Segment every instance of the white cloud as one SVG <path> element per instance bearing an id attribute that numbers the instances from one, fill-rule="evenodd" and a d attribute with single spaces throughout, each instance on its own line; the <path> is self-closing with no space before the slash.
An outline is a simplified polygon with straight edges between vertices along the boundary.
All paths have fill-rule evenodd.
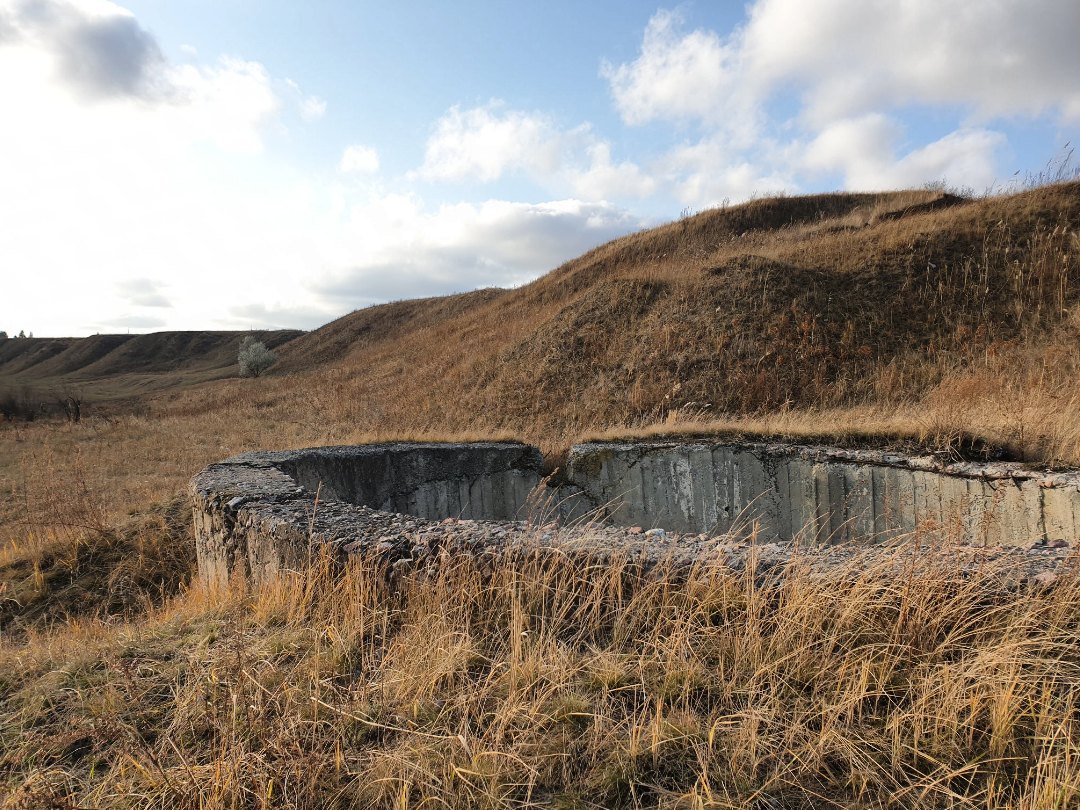
<path id="1" fill-rule="evenodd" d="M 427 143 L 424 163 L 414 175 L 420 179 L 443 182 L 466 181 L 492 182 L 508 175 L 523 174 L 552 192 L 568 191 L 589 200 L 646 196 L 655 190 L 656 183 L 631 161 L 616 162 L 612 161 L 610 144 L 597 136 L 588 123 L 567 129 L 561 128 L 546 115 L 509 109 L 496 100 L 484 106 L 464 110 L 454 106 L 437 123 Z"/>
<path id="2" fill-rule="evenodd" d="M 560 164 L 561 139 L 553 124 L 544 116 L 512 110 L 503 110 L 500 103 L 494 102 L 486 106 L 463 110 L 456 106 L 450 109 L 436 124 L 434 132 L 427 142 L 424 163 L 417 173 L 421 178 L 436 181 L 456 181 L 471 179 L 487 182 L 496 180 L 506 173 L 524 168 L 553 169 Z"/>
<path id="3" fill-rule="evenodd" d="M 655 192 L 658 188 L 657 180 L 632 161 L 614 163 L 611 157 L 611 147 L 607 142 L 596 140 L 584 149 L 584 162 L 578 166 L 564 167 L 557 175 L 577 196 L 590 200 L 624 199 L 645 197 Z"/>
<path id="4" fill-rule="evenodd" d="M 379 170 L 379 160 L 377 152 L 373 147 L 358 144 L 349 146 L 344 151 L 339 166 L 340 170 L 345 173 L 374 174 Z"/>
<path id="5" fill-rule="evenodd" d="M 153 307 L 170 308 L 172 304 L 163 292 L 164 284 L 159 280 L 144 278 L 139 279 L 130 279 L 117 282 L 116 286 L 118 295 L 133 305 L 143 307 Z"/>
<path id="6" fill-rule="evenodd" d="M 719 121 L 729 116 L 740 78 L 740 55 L 737 41 L 721 39 L 715 32 L 699 30 L 683 35 L 677 31 L 684 18 L 677 12 L 662 10 L 654 15 L 646 27 L 639 57 L 631 63 L 616 66 L 604 61 L 600 73 L 610 82 L 616 106 L 626 124 L 636 125 L 662 119 Z"/>
<path id="7" fill-rule="evenodd" d="M 684 144 L 669 151 L 658 164 L 665 185 L 680 203 L 692 207 L 703 208 L 727 202 L 744 200 L 757 194 L 778 193 L 796 188 L 793 162 L 790 155 L 777 145 L 765 142 L 752 155 L 733 147 L 724 138 L 708 137 L 694 143 Z"/>
<path id="8" fill-rule="evenodd" d="M 58 72 L 59 55 L 21 35 L 0 41 L 0 111 L 19 126 L 0 126 L 0 153 L 6 162 L 0 196 L 0 254 L 5 257 L 4 294 L 0 296 L 0 325 L 9 330 L 25 328 L 40 335 L 130 329 L 317 326 L 358 305 L 399 297 L 520 283 L 613 236 L 639 227 L 640 220 L 611 205 L 570 200 L 531 204 L 494 201 L 429 209 L 418 196 L 303 174 L 264 140 L 266 129 L 281 127 L 282 103 L 275 90 L 289 86 L 272 78 L 262 65 L 230 56 L 209 64 L 159 65 L 154 69 L 168 81 L 169 93 L 154 97 L 122 92 L 107 96 L 85 94 Z M 359 143 L 344 163 L 354 169 L 373 169 L 379 155 Z M 623 169 L 601 148 L 587 162 L 616 175 Z"/>
<path id="9" fill-rule="evenodd" d="M 181 65 L 169 70 L 169 78 L 175 90 L 175 101 L 160 112 L 158 120 L 171 120 L 176 128 L 174 137 L 214 142 L 219 147 L 232 152 L 257 152 L 263 149 L 263 129 L 278 113 L 281 105 L 266 69 L 261 64 L 232 57 L 221 57 L 214 66 Z"/>
<path id="10" fill-rule="evenodd" d="M 805 88 L 805 115 L 818 124 L 899 104 L 959 105 L 984 120 L 997 116 L 1054 114 L 1069 122 L 1080 121 L 1080 50 L 1075 47 L 1076 32 L 1080 30 L 1080 4 L 1058 0 L 1000 0 L 990 3 L 972 3 L 965 0 L 816 0 L 760 0 L 752 8 L 750 21 L 738 38 L 747 80 L 760 84 L 762 92 L 791 81 Z"/>
<path id="11" fill-rule="evenodd" d="M 724 37 L 703 29 L 681 34 L 682 17 L 676 11 L 658 11 L 646 27 L 638 59 L 621 65 L 602 64 L 601 74 L 608 80 L 617 109 L 629 125 L 661 120 L 701 122 L 752 136 L 755 118 L 774 94 L 801 89 L 802 114 L 814 127 L 899 105 L 959 106 L 984 121 L 997 116 L 1055 114 L 1068 123 L 1080 121 L 1080 51 L 1073 42 L 1080 27 L 1080 4 L 1058 0 L 998 0 L 992 3 L 974 3 L 964 0 L 759 0 L 750 6 L 748 23 Z"/>
<path id="12" fill-rule="evenodd" d="M 293 99 L 301 117 L 305 121 L 314 121 L 323 117 L 327 109 L 327 103 L 325 99 L 315 95 L 307 95 L 296 81 L 292 79 L 286 79 L 284 83 Z"/>
<path id="13" fill-rule="evenodd" d="M 3 42 L 30 45 L 53 55 L 55 72 L 71 90 L 87 98 L 105 98 L 123 96 L 153 99 L 168 95 L 169 87 L 164 74 L 166 63 L 156 42 L 127 10 L 103 0 L 38 0 L 8 5 L 0 10 L 0 29 L 6 32 Z"/>
<path id="14" fill-rule="evenodd" d="M 322 98 L 315 96 L 307 96 L 302 100 L 300 109 L 302 118 L 309 121 L 318 119 L 324 117 L 327 107 L 327 102 Z"/>
<path id="15" fill-rule="evenodd" d="M 248 296 L 296 298 L 305 294 L 295 271 L 317 260 L 318 214 L 308 192 L 291 171 L 265 152 L 264 131 L 277 121 L 280 104 L 267 71 L 260 64 L 228 57 L 211 64 L 175 65 L 153 59 L 130 73 L 139 83 L 96 72 L 89 93 L 84 78 L 73 79 L 54 43 L 71 39 L 62 31 L 87 28 L 88 8 L 107 19 L 131 20 L 114 6 L 55 3 L 20 4 L 19 34 L 0 40 L 0 152 L 5 168 L 0 194 L 0 252 L 5 258 L 5 292 L 0 298 L 0 321 L 23 321 L 38 334 L 92 331 L 164 320 L 173 328 L 208 328 L 220 323 L 230 303 Z M 97 65 L 116 65 L 107 52 L 128 47 L 106 37 Z M 153 319 L 130 310 L 156 305 Z M 139 27 L 127 22 L 104 30 L 132 31 Z M 10 22 L 13 7 L 0 4 L 0 16 Z M 166 297 L 161 291 L 166 280 L 177 280 Z M 42 11 L 29 22 L 22 9 Z"/>
<path id="16" fill-rule="evenodd" d="M 619 65 L 603 62 L 600 74 L 608 81 L 615 107 L 627 125 L 667 122 L 697 135 L 651 161 L 651 180 L 683 203 L 697 205 L 782 190 L 794 191 L 826 172 L 839 172 L 848 188 L 883 188 L 919 184 L 940 178 L 979 190 L 994 185 L 1007 140 L 989 124 L 996 119 L 1044 115 L 1065 124 L 1080 123 L 1080 50 L 1071 43 L 1080 27 L 1080 4 L 1048 0 L 1002 0 L 979 4 L 956 0 L 759 0 L 749 5 L 747 23 L 723 35 L 709 30 L 687 30 L 680 12 L 660 10 L 648 21 L 637 58 Z M 930 143 L 906 143 L 912 129 L 904 123 L 928 109 L 953 118 L 954 130 Z"/>
<path id="17" fill-rule="evenodd" d="M 842 120 L 829 125 L 806 147 L 805 164 L 810 169 L 843 171 L 846 188 L 856 190 L 876 190 L 918 186 L 941 179 L 950 184 L 981 191 L 992 186 L 996 178 L 995 155 L 1004 145 L 1004 137 L 999 133 L 981 129 L 961 129 L 899 157 L 895 154 L 903 131 L 899 123 L 879 114 L 871 114 L 862 117 Z"/>

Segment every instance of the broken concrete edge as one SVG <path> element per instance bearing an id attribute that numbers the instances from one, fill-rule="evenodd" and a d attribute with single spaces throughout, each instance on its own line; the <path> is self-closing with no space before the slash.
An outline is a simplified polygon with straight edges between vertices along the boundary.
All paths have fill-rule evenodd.
<path id="1" fill-rule="evenodd" d="M 678 464 L 684 455 L 720 449 L 730 458 L 746 453 L 759 460 L 796 459 L 815 465 L 858 465 L 989 481 L 1010 480 L 1026 489 L 1064 487 L 1080 493 L 1080 472 L 1045 475 L 1019 463 L 975 464 L 968 462 L 944 465 L 934 458 L 906 457 L 894 453 L 775 443 L 621 442 L 578 444 L 569 456 L 567 485 L 541 488 L 543 460 L 536 448 L 517 442 L 454 444 L 410 442 L 243 454 L 208 466 L 190 481 L 200 571 L 206 581 L 220 586 L 236 576 L 255 582 L 270 580 L 284 571 L 301 569 L 321 550 L 356 553 L 378 547 L 384 541 L 379 522 L 389 513 L 407 513 L 411 532 L 420 532 L 455 512 L 480 517 L 501 510 L 498 521 L 477 521 L 512 526 L 511 540 L 520 546 L 529 529 L 520 519 L 521 505 L 531 498 L 537 516 L 533 524 L 580 521 L 595 512 L 608 519 L 619 509 L 604 503 L 603 478 L 610 484 L 612 468 L 632 468 L 639 458 L 659 471 Z M 349 479 L 364 471 L 363 481 L 323 482 L 319 470 Z M 674 513 L 679 492 L 665 494 L 670 503 L 655 505 Z M 602 541 L 618 544 L 624 537 L 613 533 Z M 382 482 L 366 480 L 373 471 L 384 476 Z M 368 499 L 368 505 L 347 502 L 358 496 Z M 501 535 L 492 542 L 504 545 L 508 538 Z M 467 469 L 473 480 L 458 480 Z M 676 530 L 694 532 L 693 526 L 680 527 Z M 601 469 L 613 457 L 618 463 Z"/>
<path id="2" fill-rule="evenodd" d="M 577 444 L 571 448 L 569 459 L 581 458 L 599 452 L 654 451 L 660 449 L 725 447 L 735 451 L 751 452 L 772 457 L 794 457 L 816 463 L 841 462 L 937 473 L 951 476 L 984 480 L 1038 481 L 1043 488 L 1070 486 L 1080 490 L 1080 469 L 1051 469 L 1034 463 L 1009 461 L 991 462 L 965 461 L 943 461 L 939 456 L 930 454 L 914 455 L 879 449 L 851 449 L 815 444 L 800 444 L 789 442 L 734 440 L 712 441 L 702 438 L 682 440 L 662 439 L 596 441 Z"/>
<path id="3" fill-rule="evenodd" d="M 368 445 L 318 447 L 292 451 L 248 452 L 208 466 L 191 479 L 190 487 L 199 571 L 206 582 L 217 587 L 236 577 L 256 582 L 273 578 L 282 571 L 301 567 L 322 549 L 336 549 L 371 538 L 372 516 L 380 510 L 347 501 L 360 495 L 394 511 L 441 510 L 463 512 L 490 508 L 504 517 L 540 483 L 543 460 L 537 448 L 518 442 L 436 443 L 400 442 Z M 492 481 L 502 476 L 512 483 L 510 496 Z M 358 472 L 368 473 L 364 481 L 349 481 Z M 425 493 L 426 501 L 417 503 L 417 493 Z M 329 474 L 324 482 L 320 470 Z"/>

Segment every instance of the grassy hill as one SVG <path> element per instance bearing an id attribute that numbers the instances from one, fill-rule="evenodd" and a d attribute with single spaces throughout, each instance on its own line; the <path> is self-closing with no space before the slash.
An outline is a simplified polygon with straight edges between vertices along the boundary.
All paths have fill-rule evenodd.
<path id="1" fill-rule="evenodd" d="M 841 436 L 862 430 L 900 431 L 929 437 L 971 431 L 1013 447 L 1019 456 L 1065 462 L 1080 462 L 1075 425 L 1061 404 L 1076 393 L 1074 346 L 1079 335 L 1080 185 L 1072 182 L 1005 197 L 970 200 L 926 191 L 768 199 L 706 212 L 605 244 L 517 290 L 484 290 L 445 298 L 398 302 L 360 310 L 281 346 L 281 361 L 257 393 L 265 406 L 377 433 L 426 434 L 507 431 L 553 446 L 584 432 L 708 418 L 753 428 L 749 416 L 794 431 L 813 429 Z M 203 402 L 211 408 L 221 392 L 206 391 Z"/>
<path id="2" fill-rule="evenodd" d="M 991 561 L 954 571 L 911 543 L 880 565 L 858 557 L 832 578 L 797 572 L 780 584 L 708 567 L 690 580 L 571 563 L 497 568 L 449 559 L 432 578 L 395 581 L 373 564 L 336 572 L 315 568 L 254 594 L 241 585 L 210 593 L 193 578 L 192 529 L 183 487 L 199 467 L 236 452 L 388 438 L 511 435 L 540 443 L 552 455 L 586 433 L 730 431 L 810 436 L 836 441 L 918 441 L 950 446 L 973 434 L 1040 464 L 1080 464 L 1080 184 L 1070 182 L 1006 197 L 969 200 L 927 191 L 778 198 L 709 211 L 602 245 L 523 287 L 387 304 L 354 312 L 310 333 L 267 333 L 281 360 L 265 378 L 235 378 L 236 333 L 179 333 L 0 342 L 0 383 L 57 387 L 78 384 L 102 399 L 139 394 L 136 408 L 115 407 L 74 424 L 51 420 L 0 422 L 0 808 L 177 807 L 934 808 L 1060 810 L 1080 805 L 1080 578 L 1066 572 L 1054 586 L 1004 588 Z"/>
<path id="3" fill-rule="evenodd" d="M 95 402 L 109 401 L 234 375 L 237 370 L 237 352 L 240 338 L 248 332 L 191 331 L 187 332 L 165 332 L 137 335 L 96 335 L 84 338 L 10 338 L 0 342 L 0 392 L 27 389 L 43 394 L 76 390 Z M 303 333 L 299 330 L 251 332 L 273 349 Z"/>
<path id="4" fill-rule="evenodd" d="M 1061 463 L 1080 462 L 1077 427 L 1061 404 L 1077 393 L 1073 346 L 1080 335 L 1080 236 L 1080 183 L 1063 183 L 1004 197 L 970 200 L 931 191 L 774 198 L 702 213 L 605 244 L 518 289 L 479 291 L 440 298 L 401 301 L 357 311 L 311 332 L 262 335 L 281 359 L 258 388 L 231 382 L 163 401 L 189 414 L 255 396 L 266 419 L 322 421 L 329 440 L 346 424 L 352 433 L 419 435 L 508 432 L 554 447 L 583 433 L 705 420 L 751 429 L 763 419 L 790 432 L 811 430 L 842 437 L 861 432 L 900 432 L 929 438 L 972 432 L 1009 447 L 1019 456 Z M 79 341 L 10 341 L 0 347 L 0 381 L 85 386 L 98 396 L 128 395 L 233 376 L 235 335 L 228 333 L 165 333 L 141 336 L 97 336 Z"/>

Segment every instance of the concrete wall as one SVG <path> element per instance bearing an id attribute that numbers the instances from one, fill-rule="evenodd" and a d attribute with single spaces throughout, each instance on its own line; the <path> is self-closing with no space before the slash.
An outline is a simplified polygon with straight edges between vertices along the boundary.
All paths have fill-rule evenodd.
<path id="1" fill-rule="evenodd" d="M 511 520 L 524 516 L 528 497 L 541 480 L 542 457 L 534 447 L 509 443 L 434 444 L 404 443 L 243 454 L 209 466 L 194 477 L 190 485 L 199 569 L 204 579 L 219 585 L 238 575 L 259 583 L 283 569 L 301 564 L 309 555 L 313 536 L 324 542 L 347 542 L 370 527 L 363 519 L 363 508 L 400 512 L 423 519 L 453 518 Z"/>
<path id="2" fill-rule="evenodd" d="M 764 540 L 804 538 L 817 543 L 883 539 L 906 533 L 940 530 L 973 543 L 1020 546 L 1047 540 L 1075 541 L 1080 525 L 1080 473 L 1044 473 L 1015 464 L 942 463 L 935 458 L 768 443 L 649 442 L 586 444 L 571 449 L 564 482 L 550 489 L 542 488 L 542 460 L 537 449 L 517 443 L 437 444 L 392 444 L 247 454 L 207 467 L 190 482 L 200 571 L 209 581 L 221 583 L 238 574 L 258 582 L 305 563 L 315 543 L 343 547 L 359 539 L 379 543 L 376 515 L 397 511 L 424 521 L 453 517 L 477 520 L 560 519 L 564 522 L 587 517 L 618 526 L 660 527 L 675 532 L 746 535 L 754 531 Z"/>
<path id="3" fill-rule="evenodd" d="M 543 459 L 535 448 L 514 443 L 471 443 L 467 444 L 398 444 L 310 449 L 291 453 L 277 463 L 278 468 L 311 492 L 319 492 L 321 498 L 431 519 L 454 517 L 469 519 L 512 520 L 520 516 L 530 493 L 539 482 Z"/>
<path id="4" fill-rule="evenodd" d="M 762 443 L 589 443 L 572 448 L 567 476 L 591 504 L 602 507 L 604 516 L 616 524 L 666 528 L 678 532 L 749 533 L 754 527 L 763 538 L 788 540 L 801 537 L 821 543 L 858 539 L 883 539 L 916 531 L 940 529 L 975 543 L 1021 545 L 1040 540 L 1075 539 L 1080 522 L 1080 477 L 1075 473 L 1044 474 L 1017 464 L 943 463 L 931 457 L 911 457 L 888 453 Z"/>

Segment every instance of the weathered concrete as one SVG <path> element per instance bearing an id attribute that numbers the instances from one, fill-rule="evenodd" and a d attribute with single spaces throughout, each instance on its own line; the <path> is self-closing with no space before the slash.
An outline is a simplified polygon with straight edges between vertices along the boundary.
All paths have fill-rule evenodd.
<path id="1" fill-rule="evenodd" d="M 542 457 L 537 449 L 516 443 L 434 444 L 398 443 L 394 444 L 317 448 L 288 452 L 247 453 L 207 467 L 192 479 L 191 486 L 199 567 L 203 578 L 219 584 L 238 574 L 258 581 L 301 563 L 311 552 L 311 538 L 317 534 L 324 542 L 347 541 L 359 507 L 403 513 L 424 519 L 454 518 L 512 520 L 525 508 L 527 498 L 541 480 Z"/>
<path id="2" fill-rule="evenodd" d="M 588 443 L 571 449 L 564 482 L 556 487 L 544 487 L 540 452 L 518 443 L 434 444 L 405 443 L 246 454 L 209 466 L 192 479 L 191 489 L 200 571 L 209 582 L 222 583 L 237 575 L 258 582 L 304 565 L 315 549 L 328 547 L 350 553 L 408 542 L 381 536 L 379 515 L 411 515 L 408 532 L 419 537 L 442 518 L 505 522 L 505 527 L 479 532 L 493 543 L 522 533 L 526 516 L 536 525 L 558 522 L 571 527 L 589 518 L 593 526 L 660 528 L 698 539 L 679 541 L 691 555 L 708 545 L 709 536 L 749 537 L 764 543 L 798 540 L 817 545 L 937 534 L 980 546 L 1053 546 L 1055 541 L 1073 544 L 1080 528 L 1080 472 L 1046 473 L 1017 464 L 944 463 L 934 457 L 772 443 L 666 442 Z M 604 542 L 625 543 L 630 536 L 650 541 L 638 528 L 600 535 Z M 571 536 L 562 530 L 560 544 Z"/>
<path id="3" fill-rule="evenodd" d="M 646 442 L 582 444 L 571 449 L 567 477 L 592 505 L 602 506 L 604 516 L 619 525 L 659 526 L 675 531 L 717 534 L 756 534 L 769 540 L 803 538 L 817 543 L 887 538 L 919 531 L 941 530 L 973 543 L 1019 545 L 1076 537 L 1080 522 L 1080 473 L 1048 473 L 1015 463 L 943 462 L 931 456 L 908 456 L 875 450 L 853 450 L 774 443 L 703 443 Z"/>

